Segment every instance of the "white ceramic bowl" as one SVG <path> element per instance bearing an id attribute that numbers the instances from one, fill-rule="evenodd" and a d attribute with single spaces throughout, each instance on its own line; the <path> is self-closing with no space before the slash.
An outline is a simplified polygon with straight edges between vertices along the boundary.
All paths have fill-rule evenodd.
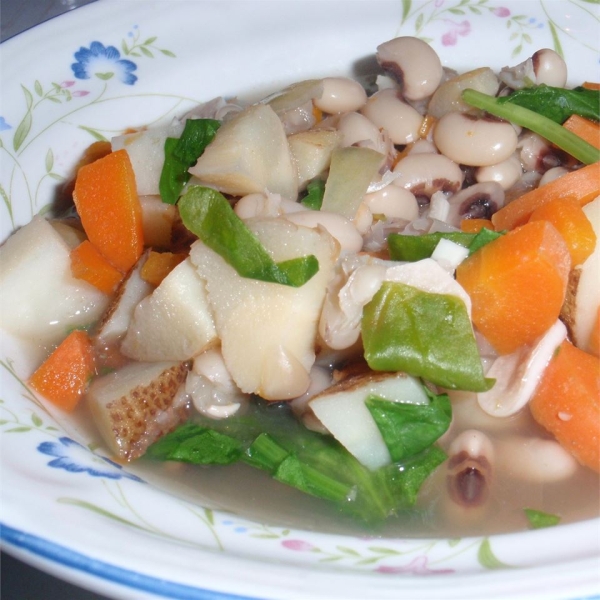
<path id="1" fill-rule="evenodd" d="M 130 127 L 163 121 L 212 96 L 263 92 L 305 78 L 335 74 L 362 74 L 372 66 L 375 46 L 397 35 L 418 35 L 432 44 L 446 65 L 461 70 L 486 64 L 496 68 L 522 61 L 543 46 L 561 51 L 570 67 L 570 83 L 598 78 L 599 4 L 590 0 L 552 1 L 467 0 L 393 1 L 259 1 L 142 0 L 127 2 L 100 0 L 9 40 L 0 47 L 2 66 L 0 122 L 1 158 L 0 240 L 45 207 L 86 146 Z M 104 459 L 91 430 L 42 405 L 23 383 L 38 358 L 4 335 L 0 351 L 1 521 L 0 534 L 4 548 L 20 558 L 75 583 L 115 597 L 332 599 L 399 598 L 584 598 L 600 593 L 599 570 L 600 520 L 542 530 L 484 538 L 420 540 L 372 539 L 316 533 L 250 519 L 183 501 Z"/>

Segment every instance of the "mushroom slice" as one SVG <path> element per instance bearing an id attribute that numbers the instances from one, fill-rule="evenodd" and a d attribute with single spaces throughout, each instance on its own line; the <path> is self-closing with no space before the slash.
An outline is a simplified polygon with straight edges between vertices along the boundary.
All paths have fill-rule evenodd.
<path id="1" fill-rule="evenodd" d="M 131 460 L 142 456 L 150 445 L 186 419 L 188 414 L 186 395 L 178 392 L 186 377 L 188 369 L 187 363 L 167 362 L 155 363 L 132 363 L 116 371 L 95 379 L 89 387 L 86 398 L 96 424 L 103 438 L 113 453 L 120 459 Z"/>
<path id="2" fill-rule="evenodd" d="M 291 200 L 297 200 L 297 177 L 282 122 L 272 108 L 267 105 L 254 105 L 247 108 L 222 125 L 195 165 L 189 170 L 199 181 L 225 193 L 237 196 L 268 190 Z"/>
<path id="3" fill-rule="evenodd" d="M 149 253 L 145 252 L 117 289 L 110 305 L 101 320 L 95 338 L 102 345 L 107 346 L 113 343 L 126 334 L 132 318 L 134 310 L 140 301 L 153 291 L 153 287 L 141 278 L 140 273 Z"/>
<path id="4" fill-rule="evenodd" d="M 261 242 L 274 261 L 278 262 L 313 254 L 319 262 L 319 271 L 306 283 L 298 288 L 241 277 L 221 256 L 199 241 L 192 246 L 190 257 L 200 276 L 205 280 L 209 303 L 213 312 L 225 365 L 238 387 L 245 393 L 255 393 L 268 400 L 291 399 L 304 393 L 310 384 L 309 372 L 315 359 L 314 349 L 318 320 L 325 293 L 338 252 L 338 244 L 325 230 L 299 226 L 280 218 L 262 219 L 248 219 L 245 223 Z"/>
<path id="5" fill-rule="evenodd" d="M 376 396 L 390 401 L 414 404 L 425 404 L 429 402 L 427 395 L 418 380 L 404 373 L 392 373 L 367 371 L 344 379 L 310 399 L 309 405 L 316 417 L 337 440 L 366 467 L 373 470 L 391 463 L 391 456 L 379 430 L 365 403 L 369 396 Z"/>
<path id="6" fill-rule="evenodd" d="M 563 307 L 562 316 L 566 323 L 575 345 L 586 352 L 598 354 L 597 342 L 594 348 L 593 337 L 594 327 L 599 328 L 598 317 L 600 309 L 600 251 L 600 197 L 597 198 L 583 207 L 584 212 L 592 224 L 597 239 L 594 251 L 580 266 L 574 268 L 570 274 L 565 303 Z"/>
<path id="7" fill-rule="evenodd" d="M 532 346 L 526 346 L 508 355 L 499 356 L 495 360 L 486 374 L 487 377 L 496 379 L 496 383 L 489 391 L 478 394 L 478 401 L 481 408 L 488 414 L 498 417 L 505 417 L 513 415 L 523 408 L 529 401 L 535 390 L 551 357 L 558 347 L 566 337 L 566 326 L 558 319 L 556 323 Z"/>
<path id="8" fill-rule="evenodd" d="M 191 397 L 195 408 L 201 413 L 210 418 L 217 419 L 223 419 L 235 414 L 248 399 L 248 395 L 241 392 L 231 377 L 225 365 L 221 351 L 217 348 L 211 348 L 195 358 L 192 370 L 188 375 L 186 381 L 186 391 Z"/>
<path id="9" fill-rule="evenodd" d="M 203 281 L 198 276 L 190 260 L 186 259 L 173 269 L 150 296 L 146 297 L 136 306 L 131 323 L 121 345 L 121 351 L 125 356 L 142 361 L 187 360 L 197 355 L 216 341 L 216 332 Z"/>

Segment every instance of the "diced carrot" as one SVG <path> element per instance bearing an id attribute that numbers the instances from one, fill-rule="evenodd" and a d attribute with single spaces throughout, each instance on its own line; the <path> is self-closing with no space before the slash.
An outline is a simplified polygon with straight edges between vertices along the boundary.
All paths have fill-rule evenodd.
<path id="1" fill-rule="evenodd" d="M 313 116 L 315 119 L 316 123 L 320 123 L 323 119 L 323 114 L 322 110 L 317 107 L 313 105 L 312 112 Z"/>
<path id="2" fill-rule="evenodd" d="M 589 342 L 589 346 L 590 352 L 596 356 L 600 356 L 600 306 L 598 306 L 596 318 L 591 334 Z"/>
<path id="3" fill-rule="evenodd" d="M 593 253 L 596 243 L 596 236 L 592 224 L 579 204 L 575 200 L 556 198 L 536 208 L 530 217 L 530 221 L 545 220 L 553 224 L 566 241 L 571 257 L 571 266 L 574 267 L 584 262 Z"/>
<path id="4" fill-rule="evenodd" d="M 470 218 L 472 219 L 462 219 L 460 224 L 460 228 L 462 232 L 469 233 L 477 233 L 485 228 L 494 231 L 494 227 L 491 220 L 485 219 Z"/>
<path id="5" fill-rule="evenodd" d="M 600 149 L 600 124 L 576 114 L 573 114 L 563 123 L 563 127 L 580 137 L 590 144 L 599 149 Z"/>
<path id="6" fill-rule="evenodd" d="M 564 341 L 551 360 L 529 405 L 533 416 L 537 422 L 554 435 L 560 444 L 577 458 L 580 463 L 600 472 L 600 359 L 577 348 L 568 341 Z"/>
<path id="7" fill-rule="evenodd" d="M 158 286 L 167 275 L 179 264 L 186 258 L 186 254 L 180 253 L 162 252 L 162 253 L 151 251 L 146 261 L 142 267 L 140 273 L 141 278 L 152 285 Z"/>
<path id="8" fill-rule="evenodd" d="M 584 88 L 592 90 L 600 90 L 600 83 L 593 82 L 589 82 L 585 81 L 582 85 Z"/>
<path id="9" fill-rule="evenodd" d="M 83 395 L 94 372 L 94 353 L 92 344 L 88 335 L 83 330 L 73 330 L 34 373 L 29 381 L 30 386 L 36 391 L 60 408 L 67 411 L 73 410 Z"/>
<path id="10" fill-rule="evenodd" d="M 569 250 L 563 238 L 551 224 L 545 221 L 535 221 L 511 231 L 479 249 L 459 265 L 456 272 L 456 279 L 469 295 L 472 302 L 472 319 L 474 324 L 500 354 L 509 354 L 524 345 L 532 343 L 550 327 L 559 316 L 566 292 L 570 265 Z"/>
<path id="11" fill-rule="evenodd" d="M 124 277 L 123 274 L 106 260 L 89 240 L 85 240 L 70 252 L 71 263 L 71 271 L 74 277 L 88 282 L 104 293 L 111 294 Z"/>
<path id="12" fill-rule="evenodd" d="M 556 198 L 569 198 L 577 200 L 581 207 L 600 195 L 600 161 L 586 166 L 562 176 L 517 198 L 492 215 L 492 221 L 496 231 L 508 230 L 526 223 L 534 210 L 549 201 Z"/>
<path id="13" fill-rule="evenodd" d="M 119 150 L 82 167 L 78 172 L 74 192 L 74 201 L 86 233 L 90 241 L 110 263 L 122 272 L 127 272 L 135 263 L 142 254 L 144 244 L 143 238 L 142 212 L 137 192 L 134 172 L 126 150 Z"/>

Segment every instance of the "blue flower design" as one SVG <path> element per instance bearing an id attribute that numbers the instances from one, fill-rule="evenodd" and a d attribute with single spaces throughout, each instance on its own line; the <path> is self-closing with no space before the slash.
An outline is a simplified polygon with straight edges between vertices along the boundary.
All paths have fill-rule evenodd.
<path id="1" fill-rule="evenodd" d="M 111 479 L 117 479 L 126 478 L 141 482 L 140 478 L 123 470 L 121 466 L 106 458 L 96 455 L 77 442 L 67 437 L 62 437 L 56 442 L 44 442 L 38 445 L 37 450 L 42 453 L 55 458 L 49 462 L 48 466 L 65 470 L 72 473 L 86 472 L 93 477 L 103 477 Z"/>
<path id="2" fill-rule="evenodd" d="M 135 63 L 129 60 L 120 58 L 120 52 L 113 46 L 109 46 L 105 47 L 101 42 L 93 41 L 89 48 L 81 47 L 79 51 L 75 52 L 74 56 L 77 61 L 71 65 L 75 77 L 79 79 L 89 79 L 93 76 L 103 80 L 107 80 L 115 76 L 123 83 L 129 85 L 133 85 L 137 80 L 137 76 L 132 73 L 138 68 Z"/>
<path id="3" fill-rule="evenodd" d="M 12 128 L 12 126 L 6 122 L 5 118 L 1 116 L 0 117 L 0 131 L 4 131 Z"/>

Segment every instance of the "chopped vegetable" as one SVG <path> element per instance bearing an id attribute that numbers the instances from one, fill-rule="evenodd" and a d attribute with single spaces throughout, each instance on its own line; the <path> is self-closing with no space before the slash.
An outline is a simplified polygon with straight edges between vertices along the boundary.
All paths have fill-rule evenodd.
<path id="1" fill-rule="evenodd" d="M 322 205 L 325 188 L 325 180 L 317 179 L 308 183 L 306 196 L 301 201 L 301 203 L 308 208 L 314 210 L 320 210 Z"/>
<path id="2" fill-rule="evenodd" d="M 464 302 L 452 294 L 432 294 L 398 282 L 385 282 L 364 309 L 361 327 L 366 361 L 372 369 L 383 371 L 402 371 L 450 389 L 481 391 L 489 389 L 494 382 L 485 379 L 471 324 Z"/>
<path id="3" fill-rule="evenodd" d="M 560 198 L 567 199 L 571 198 L 577 201 L 582 206 L 590 202 L 600 195 L 600 163 L 595 163 L 564 175 L 543 186 L 530 191 L 519 197 L 503 207 L 492 216 L 492 221 L 497 231 L 510 229 L 526 223 L 535 209 L 551 200 Z"/>
<path id="4" fill-rule="evenodd" d="M 468 248 L 471 253 L 503 234 L 487 228 L 482 228 L 476 232 L 441 232 L 419 235 L 406 235 L 393 233 L 388 236 L 388 248 L 391 260 L 413 262 L 427 258 L 432 255 L 440 240 L 445 239 Z"/>
<path id="5" fill-rule="evenodd" d="M 592 225 L 581 207 L 576 201 L 562 198 L 553 199 L 534 210 L 529 221 L 545 220 L 549 222 L 555 227 L 565 240 L 569 249 L 572 267 L 582 264 L 593 252 L 596 244 L 596 235 Z"/>
<path id="6" fill-rule="evenodd" d="M 367 399 L 366 405 L 382 435 L 393 461 L 397 462 L 424 451 L 439 439 L 447 430 L 451 422 L 452 412 L 450 401 L 446 394 L 436 395 L 424 388 L 430 399 L 429 404 L 416 404 L 401 402 L 394 402 L 372 396 Z"/>
<path id="7" fill-rule="evenodd" d="M 600 120 L 600 91 L 578 87 L 570 89 L 555 87 L 542 84 L 535 86 L 514 91 L 509 95 L 497 99 L 500 104 L 514 104 L 531 110 L 552 120 L 557 123 L 562 124 L 573 114 L 589 119 Z"/>
<path id="8" fill-rule="evenodd" d="M 74 410 L 84 393 L 94 373 L 94 350 L 90 339 L 86 332 L 79 330 L 74 330 L 67 336 L 34 373 L 28 381 L 31 387 L 61 409 L 68 411 Z"/>
<path id="9" fill-rule="evenodd" d="M 106 294 L 111 294 L 116 288 L 123 278 L 123 274 L 104 258 L 92 243 L 88 240 L 85 240 L 70 252 L 71 265 L 71 271 L 74 277 L 88 282 Z"/>
<path id="10" fill-rule="evenodd" d="M 148 449 L 147 456 L 160 460 L 176 460 L 198 464 L 230 464 L 239 457 L 247 464 L 270 472 L 275 479 L 310 494 L 336 503 L 340 510 L 355 516 L 366 524 L 376 525 L 394 513 L 413 506 L 419 489 L 424 480 L 445 458 L 445 453 L 435 446 L 388 466 L 372 471 L 363 466 L 334 439 L 307 430 L 294 419 L 286 405 L 267 405 L 259 402 L 248 414 L 232 417 L 220 422 L 203 418 L 196 423 L 189 423 L 163 438 Z"/>
<path id="11" fill-rule="evenodd" d="M 157 287 L 171 271 L 187 257 L 182 253 L 160 252 L 151 251 L 140 272 L 141 279 Z"/>
<path id="12" fill-rule="evenodd" d="M 312 255 L 286 261 L 276 264 L 257 239 L 247 228 L 243 221 L 238 217 L 222 194 L 212 189 L 192 185 L 182 197 L 179 203 L 181 218 L 187 228 L 195 234 L 209 247 L 225 259 L 241 276 L 264 281 L 299 287 L 312 278 L 319 268 L 317 259 Z"/>
<path id="13" fill-rule="evenodd" d="M 144 245 L 141 207 L 136 188 L 135 176 L 127 152 L 123 150 L 119 150 L 82 167 L 77 174 L 73 198 L 85 231 L 90 241 L 109 262 L 123 273 L 127 272 L 136 262 L 142 254 Z"/>
<path id="14" fill-rule="evenodd" d="M 532 529 L 537 529 L 555 526 L 558 525 L 561 519 L 558 515 L 547 513 L 542 511 L 529 508 L 525 508 L 524 511 L 529 524 Z"/>
<path id="15" fill-rule="evenodd" d="M 461 219 L 460 227 L 461 231 L 467 233 L 477 233 L 485 228 L 490 230 L 494 230 L 494 227 L 492 221 L 488 219 L 471 218 Z"/>
<path id="16" fill-rule="evenodd" d="M 170 204 L 176 203 L 185 185 L 192 176 L 187 170 L 193 166 L 209 144 L 213 140 L 221 122 L 211 119 L 187 119 L 180 138 L 166 138 L 164 147 L 165 158 L 159 184 L 160 194 L 163 202 Z"/>
<path id="17" fill-rule="evenodd" d="M 521 346 L 532 343 L 550 327 L 558 318 L 565 296 L 570 268 L 570 256 L 568 248 L 562 237 L 552 225 L 545 221 L 534 221 L 514 230 L 488 244 L 473 254 L 459 265 L 456 272 L 457 281 L 468 293 L 472 301 L 472 322 L 500 354 L 509 354 Z M 545 301 L 540 302 L 540 293 Z"/>
<path id="18" fill-rule="evenodd" d="M 529 405 L 534 419 L 557 438 L 559 443 L 585 465 L 600 473 L 600 359 L 577 348 L 565 340 L 554 355 Z"/>
<path id="19" fill-rule="evenodd" d="M 599 149 L 600 149 L 600 125 L 598 122 L 586 119 L 578 115 L 572 115 L 562 124 L 565 128 L 581 138 L 591 145 Z"/>
<path id="20" fill-rule="evenodd" d="M 499 99 L 468 88 L 462 94 L 462 98 L 466 103 L 535 132 L 585 164 L 590 164 L 600 160 L 600 151 L 591 145 L 552 120 L 536 112 L 509 102 L 501 103 Z"/>

